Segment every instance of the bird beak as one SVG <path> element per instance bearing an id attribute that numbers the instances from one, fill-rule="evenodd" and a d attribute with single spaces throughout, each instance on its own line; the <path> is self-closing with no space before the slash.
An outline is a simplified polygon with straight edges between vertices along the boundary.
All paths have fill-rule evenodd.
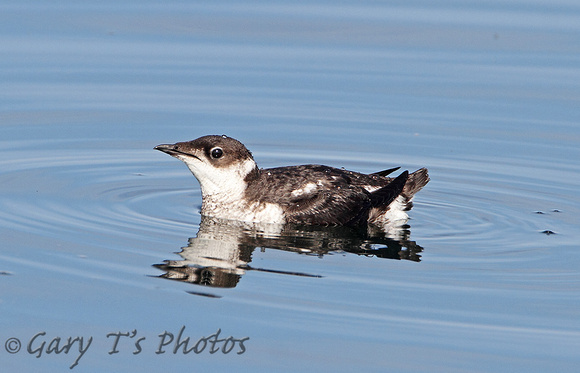
<path id="1" fill-rule="evenodd" d="M 159 145 L 154 147 L 155 150 L 158 150 L 173 156 L 174 154 L 179 153 L 173 144 L 161 144 Z"/>
<path id="2" fill-rule="evenodd" d="M 153 148 L 156 150 L 158 150 L 168 154 L 181 160 L 183 160 L 187 158 L 193 158 L 200 159 L 199 157 L 194 154 L 189 153 L 179 150 L 179 146 L 178 145 L 179 143 L 175 144 L 161 144 Z"/>

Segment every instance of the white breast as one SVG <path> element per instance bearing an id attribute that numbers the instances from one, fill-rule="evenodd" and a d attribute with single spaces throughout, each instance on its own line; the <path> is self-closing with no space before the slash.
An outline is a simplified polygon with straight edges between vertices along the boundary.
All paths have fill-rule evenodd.
<path id="1" fill-rule="evenodd" d="M 224 219 L 237 220 L 247 222 L 258 222 L 274 224 L 284 224 L 286 221 L 284 212 L 279 205 L 270 203 L 250 202 L 243 200 L 232 201 L 228 203 L 223 203 L 222 201 L 216 200 L 211 196 L 203 197 L 202 212 L 203 215 Z"/>

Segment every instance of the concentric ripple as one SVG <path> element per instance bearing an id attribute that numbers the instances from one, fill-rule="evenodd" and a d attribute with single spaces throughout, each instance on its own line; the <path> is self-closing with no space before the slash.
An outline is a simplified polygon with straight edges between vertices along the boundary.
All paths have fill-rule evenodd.
<path id="1" fill-rule="evenodd" d="M 123 232 L 129 230 L 166 229 L 177 224 L 179 217 L 186 211 L 176 210 L 172 221 L 158 218 L 155 212 L 181 194 L 191 194 L 195 188 L 194 180 L 190 180 L 181 188 L 170 188 L 169 184 L 160 182 L 162 178 L 177 179 L 184 175 L 171 174 L 166 172 L 150 172 L 156 163 L 151 153 L 144 150 L 110 150 L 106 152 L 82 152 L 74 149 L 60 150 L 53 155 L 44 153 L 42 158 L 34 156 L 34 152 L 22 149 L 17 152 L 6 152 L 0 165 L 3 170 L 1 175 L 4 193 L 1 216 L 3 223 L 25 230 L 30 229 L 82 229 L 95 232 Z"/>
<path id="2" fill-rule="evenodd" d="M 57 235 L 65 232 L 101 236 L 113 235 L 128 238 L 157 237 L 181 239 L 194 235 L 200 219 L 198 211 L 201 200 L 198 184 L 185 168 L 171 159 L 166 159 L 149 149 L 110 149 L 106 152 L 78 151 L 79 144 L 75 143 L 72 149 L 72 144 L 59 144 L 58 151 L 44 153 L 41 158 L 31 149 L 23 149 L 4 151 L 1 177 L 4 193 L 1 203 L 0 220 L 4 226 L 24 232 L 45 235 Z M 489 167 L 487 160 L 457 161 L 442 159 L 429 159 L 432 182 L 417 196 L 410 223 L 413 232 L 431 245 L 457 245 L 464 248 L 465 255 L 474 255 L 477 251 L 493 256 L 496 251 L 515 250 L 531 250 L 529 243 L 542 238 L 542 232 L 559 233 L 567 229 L 565 223 L 570 216 L 577 213 L 578 205 L 560 191 L 542 192 L 550 183 L 550 170 L 536 168 L 524 177 L 514 177 L 510 170 L 525 168 L 525 164 L 513 165 L 509 168 Z M 35 144 L 34 147 L 55 148 L 54 144 Z M 350 155 L 341 153 L 341 159 L 348 159 Z M 95 144 L 87 144 L 84 149 L 95 147 Z M 572 180 L 568 188 L 576 187 Z M 276 158 L 284 159 L 283 153 Z"/>

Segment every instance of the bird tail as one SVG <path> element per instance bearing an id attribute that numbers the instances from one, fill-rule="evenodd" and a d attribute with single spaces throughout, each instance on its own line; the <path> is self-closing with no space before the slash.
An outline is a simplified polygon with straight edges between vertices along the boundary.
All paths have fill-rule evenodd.
<path id="1" fill-rule="evenodd" d="M 381 226 L 385 232 L 393 230 L 397 230 L 405 224 L 408 218 L 407 212 L 412 208 L 412 197 L 430 181 L 427 168 L 422 168 L 410 174 L 406 171 L 402 173 L 396 178 L 391 181 L 388 185 L 371 193 L 371 199 L 372 207 L 369 213 L 368 222 L 376 225 Z"/>
<path id="2" fill-rule="evenodd" d="M 406 211 L 410 210 L 413 206 L 412 201 L 413 196 L 425 186 L 430 180 L 427 168 L 422 168 L 410 174 L 409 175 L 401 193 Z"/>

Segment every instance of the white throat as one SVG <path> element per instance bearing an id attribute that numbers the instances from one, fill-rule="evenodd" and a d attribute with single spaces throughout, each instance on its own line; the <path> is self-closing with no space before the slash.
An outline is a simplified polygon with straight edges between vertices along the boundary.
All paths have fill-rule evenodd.
<path id="1" fill-rule="evenodd" d="M 236 162 L 226 167 L 216 167 L 204 161 L 194 158 L 188 158 L 183 160 L 199 182 L 201 187 L 202 196 L 204 203 L 209 199 L 217 203 L 230 203 L 235 201 L 241 199 L 246 188 L 246 176 L 256 168 L 255 160 L 249 159 L 240 162 Z"/>

